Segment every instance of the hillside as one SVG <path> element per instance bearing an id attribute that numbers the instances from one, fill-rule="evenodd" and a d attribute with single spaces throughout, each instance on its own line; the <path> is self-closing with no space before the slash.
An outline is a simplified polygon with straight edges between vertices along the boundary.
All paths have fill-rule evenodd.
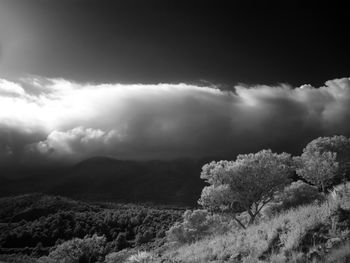
<path id="1" fill-rule="evenodd" d="M 350 192 L 338 193 L 327 196 L 327 201 L 297 207 L 270 217 L 266 215 L 245 229 L 222 219 L 217 222 L 212 232 L 191 243 L 177 243 L 170 240 L 167 231 L 171 226 L 180 221 L 184 210 L 164 208 L 160 209 L 144 206 L 109 203 L 92 204 L 58 196 L 51 196 L 40 194 L 30 194 L 0 199 L 0 261 L 9 262 L 27 262 L 54 263 L 71 258 L 74 253 L 90 255 L 94 262 L 113 263 L 125 262 L 172 263 L 224 262 L 237 263 L 290 263 L 326 262 L 337 263 L 348 263 L 350 258 Z M 66 262 L 78 262 L 76 258 Z M 206 229 L 202 222 L 199 228 Z M 86 262 L 79 256 L 79 262 Z"/>
<path id="2" fill-rule="evenodd" d="M 73 198 L 94 201 L 110 201 L 144 203 L 183 205 L 191 206 L 196 205 L 197 200 L 204 185 L 203 181 L 199 177 L 201 168 L 205 161 L 199 161 L 188 159 L 181 159 L 166 161 L 124 161 L 103 157 L 97 157 L 88 159 L 69 167 L 59 167 L 56 169 L 48 169 L 38 170 L 34 167 L 21 170 L 19 169 L 5 173 L 0 185 L 0 196 L 6 196 L 37 192 L 59 195 L 69 196 Z"/>
<path id="3" fill-rule="evenodd" d="M 59 211 L 74 211 L 78 212 L 91 211 L 98 211 L 100 210 L 97 206 L 63 197 L 59 196 L 50 196 L 39 193 L 32 194 L 28 194 L 10 197 L 0 198 L 0 223 L 9 222 L 18 222 L 22 220 L 31 221 L 39 218 L 43 216 L 47 216 L 55 213 Z"/>
<path id="4" fill-rule="evenodd" d="M 245 230 L 234 228 L 223 234 L 214 234 L 191 244 L 178 245 L 170 243 L 160 258 L 154 258 L 153 262 L 249 262 L 253 263 L 272 262 L 276 263 L 297 262 L 301 263 L 312 262 L 324 262 L 343 263 L 350 262 L 350 194 L 343 196 L 330 196 L 327 201 L 321 204 L 313 204 L 296 208 L 282 213 L 268 220 L 261 220 L 261 222 L 249 227 Z"/>
<path id="5" fill-rule="evenodd" d="M 194 161 L 186 159 L 182 159 L 171 161 L 149 161 L 145 162 L 131 161 L 123 161 L 107 158 L 100 157 L 86 160 L 74 166 L 63 181 L 52 187 L 49 191 L 53 193 L 93 200 L 105 199 L 136 203 L 141 202 L 150 202 L 162 204 L 181 204 L 194 205 L 199 194 L 203 187 L 203 183 L 199 176 L 201 165 Z"/>
<path id="6" fill-rule="evenodd" d="M 74 200 L 59 196 L 52 196 L 36 193 L 10 197 L 0 198 L 0 262 L 15 259 L 19 262 L 34 262 L 39 257 L 48 255 L 49 251 L 66 242 L 77 239 L 82 240 L 92 240 L 103 238 L 103 247 L 104 255 L 111 252 L 115 252 L 125 248 L 139 247 L 145 249 L 161 246 L 165 241 L 165 233 L 175 222 L 181 220 L 182 208 L 173 209 L 165 207 L 161 209 L 137 205 L 106 203 L 93 204 Z M 25 255 L 23 259 L 21 255 Z"/>

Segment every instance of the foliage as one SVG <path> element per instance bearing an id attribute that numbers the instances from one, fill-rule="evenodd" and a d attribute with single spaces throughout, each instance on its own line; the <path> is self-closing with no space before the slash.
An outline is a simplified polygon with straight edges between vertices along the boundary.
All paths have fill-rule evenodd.
<path id="1" fill-rule="evenodd" d="M 298 254 L 294 254 L 299 252 L 307 256 L 310 251 L 315 247 L 322 246 L 333 233 L 346 233 L 338 236 L 343 240 L 349 239 L 350 221 L 346 216 L 341 217 L 336 214 L 341 210 L 345 211 L 345 215 L 350 213 L 350 203 L 348 198 L 343 197 L 338 200 L 329 199 L 328 201 L 321 204 L 311 204 L 286 211 L 269 220 L 260 222 L 259 224 L 249 226 L 245 229 L 233 229 L 225 233 L 213 235 L 190 244 L 185 244 L 174 249 L 169 249 L 163 254 L 162 258 L 167 262 L 271 262 L 270 257 L 273 256 L 273 260 L 281 260 L 287 256 L 287 262 L 294 262 L 288 260 L 305 258 Z"/>
<path id="2" fill-rule="evenodd" d="M 215 233 L 221 233 L 229 230 L 231 226 L 230 223 L 230 219 L 217 215 L 213 215 L 209 213 L 205 210 L 196 210 L 192 211 L 188 209 L 183 215 L 183 219 L 182 223 L 178 222 L 167 231 L 167 238 L 169 242 L 184 243 L 190 243 L 198 240 L 206 236 L 211 235 Z"/>
<path id="3" fill-rule="evenodd" d="M 304 151 L 302 155 L 296 158 L 296 162 L 298 163 L 297 174 L 304 178 L 307 181 L 317 186 L 325 193 L 327 188 L 333 184 L 333 180 L 338 170 L 338 164 L 336 161 L 336 153 L 330 152 L 322 152 L 316 151 L 312 152 Z"/>
<path id="4" fill-rule="evenodd" d="M 256 217 L 264 206 L 272 200 L 275 192 L 282 189 L 289 181 L 289 176 L 291 175 L 293 167 L 293 161 L 290 155 L 286 153 L 278 154 L 274 153 L 270 150 L 263 150 L 257 153 L 253 154 L 238 155 L 236 161 L 226 161 L 212 162 L 203 166 L 201 176 L 206 182 L 211 184 L 203 189 L 201 197 L 198 202 L 205 208 L 212 211 L 220 211 L 233 213 L 233 214 L 247 211 L 250 217 L 250 223 L 253 223 Z"/>
<path id="5" fill-rule="evenodd" d="M 153 257 L 151 253 L 144 251 L 139 251 L 138 253 L 129 257 L 126 262 L 129 263 L 148 263 L 152 262 Z"/>
<path id="6" fill-rule="evenodd" d="M 106 253 L 104 251 L 105 248 L 106 238 L 102 236 L 93 235 L 92 237 L 86 237 L 82 239 L 76 238 L 65 242 L 57 246 L 47 257 L 54 262 L 80 263 L 86 263 L 95 262 Z"/>
<path id="7" fill-rule="evenodd" d="M 53 196 L 47 195 L 40 193 L 35 193 L 31 194 L 27 194 L 9 197 L 0 198 L 0 222 L 20 222 L 21 220 L 32 221 L 39 218 L 43 216 L 47 216 L 55 213 L 60 210 L 63 211 L 69 211 L 73 210 L 79 212 L 94 211 L 98 211 L 100 210 L 97 206 L 90 204 L 70 199 L 65 197 L 59 196 Z"/>
<path id="8" fill-rule="evenodd" d="M 278 193 L 276 195 L 272 203 L 262 210 L 265 215 L 275 215 L 283 211 L 303 205 L 309 204 L 315 201 L 324 201 L 324 196 L 318 192 L 317 187 L 308 184 L 300 180 L 299 181 L 293 182 Z"/>
<path id="9" fill-rule="evenodd" d="M 62 209 L 31 220 L 22 220 L 18 222 L 10 221 L 0 224 L 0 253 L 24 253 L 29 255 L 35 253 L 35 257 L 47 255 L 50 248 L 72 239 L 76 238 L 83 239 L 86 235 L 91 236 L 95 234 L 106 237 L 106 247 L 110 252 L 147 243 L 153 243 L 162 244 L 165 240 L 164 234 L 175 222 L 180 221 L 183 210 L 166 208 L 160 209 L 134 205 L 124 205 L 110 204 L 94 205 L 92 209 L 81 209 L 81 207 L 89 207 L 90 205 L 86 203 L 82 203 L 79 207 L 67 205 L 66 209 L 62 204 Z M 12 206 L 9 197 L 6 202 L 13 212 L 13 215 L 23 214 L 24 207 L 22 207 L 22 203 L 26 203 L 33 207 L 32 199 L 38 199 L 28 195 L 29 201 L 25 202 L 24 196 L 19 197 L 15 197 Z M 54 201 L 50 196 L 46 197 L 41 196 L 39 200 L 50 200 L 50 207 L 55 207 Z M 19 199 L 22 201 L 20 206 L 16 207 Z M 62 197 L 57 201 L 61 204 Z M 48 207 L 42 203 L 41 207 Z M 75 201 L 69 200 L 70 203 Z"/>
<path id="10" fill-rule="evenodd" d="M 39 263 L 41 262 L 37 262 L 37 259 L 33 257 L 29 256 L 25 254 L 0 254 L 0 262 L 12 263 Z"/>
<path id="11" fill-rule="evenodd" d="M 327 255 L 326 260 L 325 262 L 332 263 L 345 263 L 350 262 L 350 242 L 347 242 L 347 243 L 340 247 L 333 250 Z"/>
<path id="12" fill-rule="evenodd" d="M 332 188 L 330 192 L 330 196 L 335 200 L 344 198 L 350 196 L 350 182 L 344 182 L 344 183 L 337 185 Z"/>
<path id="13" fill-rule="evenodd" d="M 117 263 L 126 262 L 129 257 L 133 254 L 133 252 L 125 249 L 117 252 L 113 252 L 106 255 L 105 258 L 104 263 Z"/>
<path id="14" fill-rule="evenodd" d="M 350 181 L 350 138 L 340 135 L 329 137 L 320 137 L 311 141 L 312 142 L 308 143 L 303 152 L 304 153 L 311 156 L 317 152 L 321 153 L 327 152 L 331 152 L 336 153 L 336 160 L 339 164 L 339 168 L 336 173 L 335 183 L 338 183 L 345 178 Z"/>

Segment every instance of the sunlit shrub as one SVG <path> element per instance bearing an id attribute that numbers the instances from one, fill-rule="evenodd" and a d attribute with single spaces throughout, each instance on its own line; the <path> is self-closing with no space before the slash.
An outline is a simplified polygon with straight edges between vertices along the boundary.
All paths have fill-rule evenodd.
<path id="1" fill-rule="evenodd" d="M 275 215 L 283 211 L 303 205 L 309 204 L 315 201 L 321 202 L 325 200 L 325 197 L 318 191 L 317 187 L 308 184 L 300 180 L 292 183 L 288 186 L 282 191 L 277 194 L 273 202 L 265 208 L 263 212 L 265 216 L 271 217 L 269 216 Z"/>
<path id="2" fill-rule="evenodd" d="M 129 257 L 126 262 L 129 263 L 147 263 L 152 262 L 153 257 L 151 253 L 145 251 L 141 251 L 136 254 Z"/>
<path id="3" fill-rule="evenodd" d="M 120 251 L 111 253 L 105 256 L 105 260 L 104 263 L 122 263 L 126 262 L 129 257 L 131 256 L 131 252 L 125 249 Z"/>
<path id="4" fill-rule="evenodd" d="M 231 222 L 229 218 L 215 214 L 213 215 L 205 210 L 196 210 L 192 211 L 188 209 L 183 215 L 183 221 L 180 223 L 178 222 L 167 231 L 167 237 L 168 241 L 172 242 L 183 243 L 188 243 L 193 242 L 202 238 L 209 235 L 221 233 L 227 231 L 230 227 Z"/>

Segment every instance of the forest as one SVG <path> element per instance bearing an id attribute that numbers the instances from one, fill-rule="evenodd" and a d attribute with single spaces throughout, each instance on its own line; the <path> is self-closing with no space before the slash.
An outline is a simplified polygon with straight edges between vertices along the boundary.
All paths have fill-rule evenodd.
<path id="1" fill-rule="evenodd" d="M 156 208 L 130 204 L 98 203 L 92 204 L 73 200 L 59 196 L 52 196 L 36 193 L 0 199 L 0 251 L 2 255 L 7 254 L 28 255 L 24 260 L 35 259 L 49 254 L 50 249 L 58 246 L 66 241 L 76 238 L 82 239 L 94 236 L 104 236 L 104 252 L 117 251 L 130 247 L 147 245 L 148 248 L 161 245 L 165 240 L 165 233 L 171 225 L 180 220 L 183 209 L 179 208 Z"/>

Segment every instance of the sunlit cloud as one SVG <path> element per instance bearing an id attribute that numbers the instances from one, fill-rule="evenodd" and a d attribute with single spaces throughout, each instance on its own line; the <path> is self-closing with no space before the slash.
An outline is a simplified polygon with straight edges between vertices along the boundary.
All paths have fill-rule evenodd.
<path id="1" fill-rule="evenodd" d="M 211 86 L 207 87 L 185 84 L 156 84 L 152 85 L 138 84 L 131 85 L 110 83 L 106 84 L 80 83 L 63 79 L 50 79 L 38 77 L 30 77 L 16 81 L 0 80 L 0 159 L 5 160 L 5 155 L 26 161 L 28 155 L 53 160 L 61 159 L 75 161 L 98 155 L 110 156 L 123 159 L 139 158 L 144 159 L 187 157 L 197 157 L 243 153 L 269 147 L 279 150 L 298 150 L 309 140 L 317 136 L 335 134 L 350 135 L 350 82 L 349 78 L 335 79 L 326 82 L 325 86 L 317 88 L 307 85 L 293 87 L 283 84 L 275 86 L 260 85 L 254 86 L 237 85 L 230 91 Z"/>

